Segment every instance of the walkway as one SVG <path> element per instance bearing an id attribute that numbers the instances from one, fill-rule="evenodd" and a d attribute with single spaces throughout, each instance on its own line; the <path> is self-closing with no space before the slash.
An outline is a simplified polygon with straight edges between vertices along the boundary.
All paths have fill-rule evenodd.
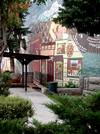
<path id="1" fill-rule="evenodd" d="M 32 106 L 34 110 L 35 108 L 35 115 L 33 117 L 39 121 L 43 123 L 47 123 L 52 121 L 56 121 L 57 120 L 57 116 L 49 109 L 43 104 L 52 103 L 52 99 L 51 101 L 48 97 L 41 93 L 33 89 L 29 88 L 28 87 L 28 91 L 26 93 L 25 90 L 22 88 L 10 88 L 11 95 L 17 96 L 28 99 L 32 101 Z"/>

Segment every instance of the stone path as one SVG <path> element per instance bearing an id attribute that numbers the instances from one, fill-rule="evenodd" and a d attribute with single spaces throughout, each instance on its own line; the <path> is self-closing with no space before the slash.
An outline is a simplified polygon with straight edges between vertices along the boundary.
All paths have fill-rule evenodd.
<path id="1" fill-rule="evenodd" d="M 58 119 L 57 115 L 54 114 L 53 111 L 52 111 L 45 106 L 44 104 L 51 103 L 53 103 L 52 100 L 51 100 L 46 96 L 38 91 L 34 90 L 35 89 L 28 88 L 28 90 L 26 93 L 23 88 L 10 88 L 11 95 L 17 96 L 28 99 L 29 100 L 31 100 L 33 109 L 35 109 L 35 115 L 33 117 L 39 121 L 43 123 L 47 123 L 52 121 L 56 121 Z M 32 120 L 30 117 L 30 121 Z"/>

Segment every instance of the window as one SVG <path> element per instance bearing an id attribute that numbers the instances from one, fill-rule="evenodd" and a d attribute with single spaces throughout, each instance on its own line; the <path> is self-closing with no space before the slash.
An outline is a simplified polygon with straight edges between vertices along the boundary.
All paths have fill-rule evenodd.
<path id="1" fill-rule="evenodd" d="M 79 74 L 79 72 L 81 68 L 82 64 L 82 60 L 80 59 L 68 59 L 67 64 L 67 75 L 70 76 L 78 76 Z"/>

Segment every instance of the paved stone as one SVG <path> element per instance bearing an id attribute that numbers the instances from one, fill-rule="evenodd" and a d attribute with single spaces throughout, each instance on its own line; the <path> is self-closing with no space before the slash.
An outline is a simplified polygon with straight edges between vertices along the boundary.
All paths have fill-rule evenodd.
<path id="1" fill-rule="evenodd" d="M 53 101 L 51 100 L 45 95 L 40 92 L 30 88 L 29 87 L 27 92 L 25 92 L 24 88 L 10 88 L 11 95 L 21 97 L 26 99 L 31 100 L 33 109 L 35 110 L 35 114 L 34 114 L 33 118 L 36 119 L 42 123 L 47 123 L 52 121 L 56 121 L 58 119 L 57 115 L 54 114 L 53 111 L 52 111 L 45 106 L 44 104 L 51 103 L 53 103 Z M 32 118 L 28 119 L 31 121 L 32 121 Z"/>

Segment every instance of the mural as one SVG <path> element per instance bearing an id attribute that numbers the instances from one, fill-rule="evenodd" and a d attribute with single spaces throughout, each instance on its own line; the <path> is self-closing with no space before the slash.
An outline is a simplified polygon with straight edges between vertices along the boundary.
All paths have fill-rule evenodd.
<path id="1" fill-rule="evenodd" d="M 56 61 L 55 64 L 55 79 L 57 79 L 62 80 L 63 78 L 63 62 L 61 61 Z"/>
<path id="2" fill-rule="evenodd" d="M 45 85 L 47 80 L 46 73 L 46 61 L 45 60 L 41 60 L 41 74 L 40 72 L 41 76 L 41 84 Z"/>
<path id="3" fill-rule="evenodd" d="M 82 62 L 81 59 L 68 59 L 67 66 L 67 75 L 70 76 L 79 76 L 79 71 L 81 70 L 81 66 Z"/>
<path id="4" fill-rule="evenodd" d="M 96 35 L 93 37 L 91 37 L 86 34 L 81 34 L 75 33 L 75 34 L 74 38 L 73 38 L 75 42 L 76 42 L 78 47 L 83 54 L 83 63 L 82 74 L 86 76 L 99 76 L 100 78 L 100 35 Z"/>
<path id="5" fill-rule="evenodd" d="M 59 40 L 63 38 L 63 34 L 66 33 L 67 29 L 64 27 L 63 27 L 59 24 L 55 23 L 51 21 L 49 32 L 50 35 L 53 40 L 54 41 Z"/>
<path id="6" fill-rule="evenodd" d="M 84 58 L 83 59 L 83 64 L 82 73 L 83 75 L 92 76 L 100 76 L 100 54 L 93 53 L 87 52 L 83 54 Z"/>
<path id="7" fill-rule="evenodd" d="M 45 74 L 46 72 L 46 62 L 47 61 L 43 60 L 41 62 L 41 72 Z"/>
<path id="8" fill-rule="evenodd" d="M 44 7 L 40 8 L 39 9 L 39 15 L 37 11 L 36 14 L 37 15 L 33 17 L 37 17 L 36 19 L 32 19 L 32 17 L 31 16 L 31 20 L 37 21 L 37 23 L 33 23 L 31 26 L 32 36 L 32 40 L 35 40 L 37 36 L 41 41 L 40 51 L 41 56 L 42 55 L 49 55 L 53 57 L 53 59 L 48 60 L 46 64 L 43 60 L 41 63 L 41 67 L 40 65 L 42 75 L 43 74 L 47 74 L 47 82 L 57 80 L 60 82 L 64 82 L 64 78 L 68 76 L 75 76 L 76 76 L 79 70 L 79 65 L 80 67 L 79 61 L 70 61 L 70 65 L 68 67 L 68 71 L 67 70 L 67 63 L 69 59 L 69 58 L 73 58 L 77 59 L 82 58 L 82 54 L 81 53 L 78 49 L 76 45 L 76 43 L 74 43 L 72 36 L 69 34 L 71 34 L 71 30 L 64 27 L 60 25 L 53 22 L 52 19 L 58 12 L 60 5 L 62 5 L 62 0 L 53 0 L 52 2 L 49 1 L 51 0 L 48 0 L 48 7 L 47 9 L 45 4 L 45 10 L 44 9 Z M 46 81 L 44 76 L 43 75 L 42 81 Z M 40 13 L 41 9 L 45 11 L 42 12 Z M 36 46 L 33 45 L 35 51 Z M 68 75 L 67 75 L 67 71 L 68 73 Z M 63 57 L 58 57 L 61 56 Z M 51 5 L 49 4 L 51 3 Z M 39 8 L 35 8 L 37 9 Z M 48 18 L 50 19 L 47 19 Z"/>
<path id="9" fill-rule="evenodd" d="M 74 47 L 72 43 L 69 43 L 67 46 L 67 56 L 70 57 L 72 56 L 74 51 Z"/>
<path id="10" fill-rule="evenodd" d="M 65 51 L 66 43 L 58 43 L 57 46 L 57 54 L 65 54 Z"/>
<path id="11" fill-rule="evenodd" d="M 34 22 L 35 24 L 39 22 L 43 22 L 48 20 L 54 16 L 56 16 L 58 13 L 59 6 L 60 8 L 63 2 L 63 0 L 47 0 L 46 3 L 47 4 L 36 5 L 38 4 L 33 3 L 33 4 L 29 9 L 28 13 L 29 13 L 26 18 L 25 25 L 27 27 L 31 27 Z"/>

